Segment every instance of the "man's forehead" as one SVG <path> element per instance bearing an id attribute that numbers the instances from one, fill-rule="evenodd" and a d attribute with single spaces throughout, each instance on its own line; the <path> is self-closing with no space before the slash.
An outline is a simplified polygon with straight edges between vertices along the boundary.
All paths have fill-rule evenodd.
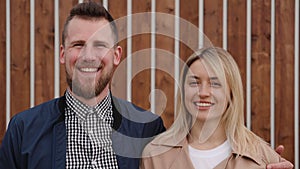
<path id="1" fill-rule="evenodd" d="M 85 20 L 80 18 L 76 18 L 70 22 L 68 30 L 68 34 L 67 38 L 68 38 L 72 41 L 76 40 L 93 41 L 97 40 L 100 41 L 111 41 L 113 40 L 112 33 L 113 33 L 110 25 L 108 21 L 104 19 L 100 20 Z"/>

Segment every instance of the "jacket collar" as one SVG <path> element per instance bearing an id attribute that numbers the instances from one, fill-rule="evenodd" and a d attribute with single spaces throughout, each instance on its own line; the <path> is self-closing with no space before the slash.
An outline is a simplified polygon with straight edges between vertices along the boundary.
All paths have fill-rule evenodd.
<path id="1" fill-rule="evenodd" d="M 168 147 L 169 149 L 170 147 L 177 148 L 181 148 L 188 152 L 188 148 L 187 150 L 188 144 L 187 137 L 185 137 L 180 141 L 175 141 L 175 139 L 170 139 L 162 141 L 159 141 L 155 139 L 149 144 L 151 144 L 156 147 L 158 146 L 166 148 Z M 248 151 L 242 152 L 244 153 L 239 153 L 235 150 L 232 150 L 232 155 L 230 155 L 234 158 L 238 158 L 242 157 L 250 159 L 256 163 L 260 165 L 263 163 L 262 155 L 261 153 L 255 154 Z"/>
<path id="2" fill-rule="evenodd" d="M 122 119 L 122 117 L 119 111 L 118 107 L 120 107 L 118 103 L 118 99 L 116 97 L 112 96 L 111 92 L 110 92 L 112 104 L 113 116 L 114 121 L 113 124 L 113 129 L 116 130 L 120 127 Z M 62 122 L 65 120 L 65 109 L 67 106 L 65 94 L 63 96 L 59 98 L 58 105 L 60 113 L 60 117 L 58 118 L 57 123 Z"/>

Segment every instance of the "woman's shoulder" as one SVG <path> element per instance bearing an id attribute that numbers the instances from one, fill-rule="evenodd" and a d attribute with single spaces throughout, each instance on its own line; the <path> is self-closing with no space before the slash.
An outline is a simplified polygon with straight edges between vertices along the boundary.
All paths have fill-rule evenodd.
<path id="1" fill-rule="evenodd" d="M 272 149 L 268 143 L 262 140 L 259 140 L 259 141 L 256 148 L 257 148 L 255 152 L 246 149 L 244 152 L 240 153 L 233 151 L 233 158 L 231 158 L 230 163 L 242 165 L 240 166 L 248 166 L 248 168 L 250 168 L 265 167 L 267 164 L 279 162 L 280 160 L 280 156 Z"/>
<path id="2" fill-rule="evenodd" d="M 266 163 L 267 161 L 267 164 L 277 162 L 281 161 L 280 160 L 280 155 L 272 148 L 271 147 L 269 143 L 262 141 L 260 143 L 260 150 L 259 148 L 261 157 Z"/>
<path id="3" fill-rule="evenodd" d="M 162 139 L 158 137 L 159 138 L 156 138 L 146 145 L 143 152 L 143 157 L 151 157 L 168 153 L 172 153 L 172 152 L 177 150 L 178 149 L 182 148 L 185 144 L 186 140 L 185 139 L 183 140 L 175 141 L 171 139 Z"/>

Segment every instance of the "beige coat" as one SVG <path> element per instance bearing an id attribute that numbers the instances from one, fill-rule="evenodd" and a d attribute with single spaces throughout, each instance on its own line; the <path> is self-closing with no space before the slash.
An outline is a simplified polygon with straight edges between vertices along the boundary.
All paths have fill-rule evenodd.
<path id="1" fill-rule="evenodd" d="M 189 157 L 188 148 L 188 143 L 186 138 L 184 140 L 177 144 L 178 145 L 173 145 L 165 143 L 160 145 L 153 142 L 149 143 L 144 150 L 140 168 L 143 169 L 195 169 Z M 241 156 L 237 156 L 237 153 L 233 151 L 231 155 L 226 159 L 216 166 L 215 169 L 245 169 L 243 168 L 252 169 L 265 169 L 267 164 L 278 162 L 280 161 L 280 156 L 271 148 L 266 144 L 262 144 L 260 153 L 256 154 L 245 153 Z"/>

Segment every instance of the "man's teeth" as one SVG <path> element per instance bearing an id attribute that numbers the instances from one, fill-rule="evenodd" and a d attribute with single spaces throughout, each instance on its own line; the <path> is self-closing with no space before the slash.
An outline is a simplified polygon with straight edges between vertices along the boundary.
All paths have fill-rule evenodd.
<path id="1" fill-rule="evenodd" d="M 85 72 L 97 72 L 98 70 L 98 68 L 81 68 L 80 71 Z"/>
<path id="2" fill-rule="evenodd" d="M 201 103 L 197 102 L 196 104 L 195 102 L 196 106 L 198 106 L 205 107 L 213 105 L 210 103 Z"/>

